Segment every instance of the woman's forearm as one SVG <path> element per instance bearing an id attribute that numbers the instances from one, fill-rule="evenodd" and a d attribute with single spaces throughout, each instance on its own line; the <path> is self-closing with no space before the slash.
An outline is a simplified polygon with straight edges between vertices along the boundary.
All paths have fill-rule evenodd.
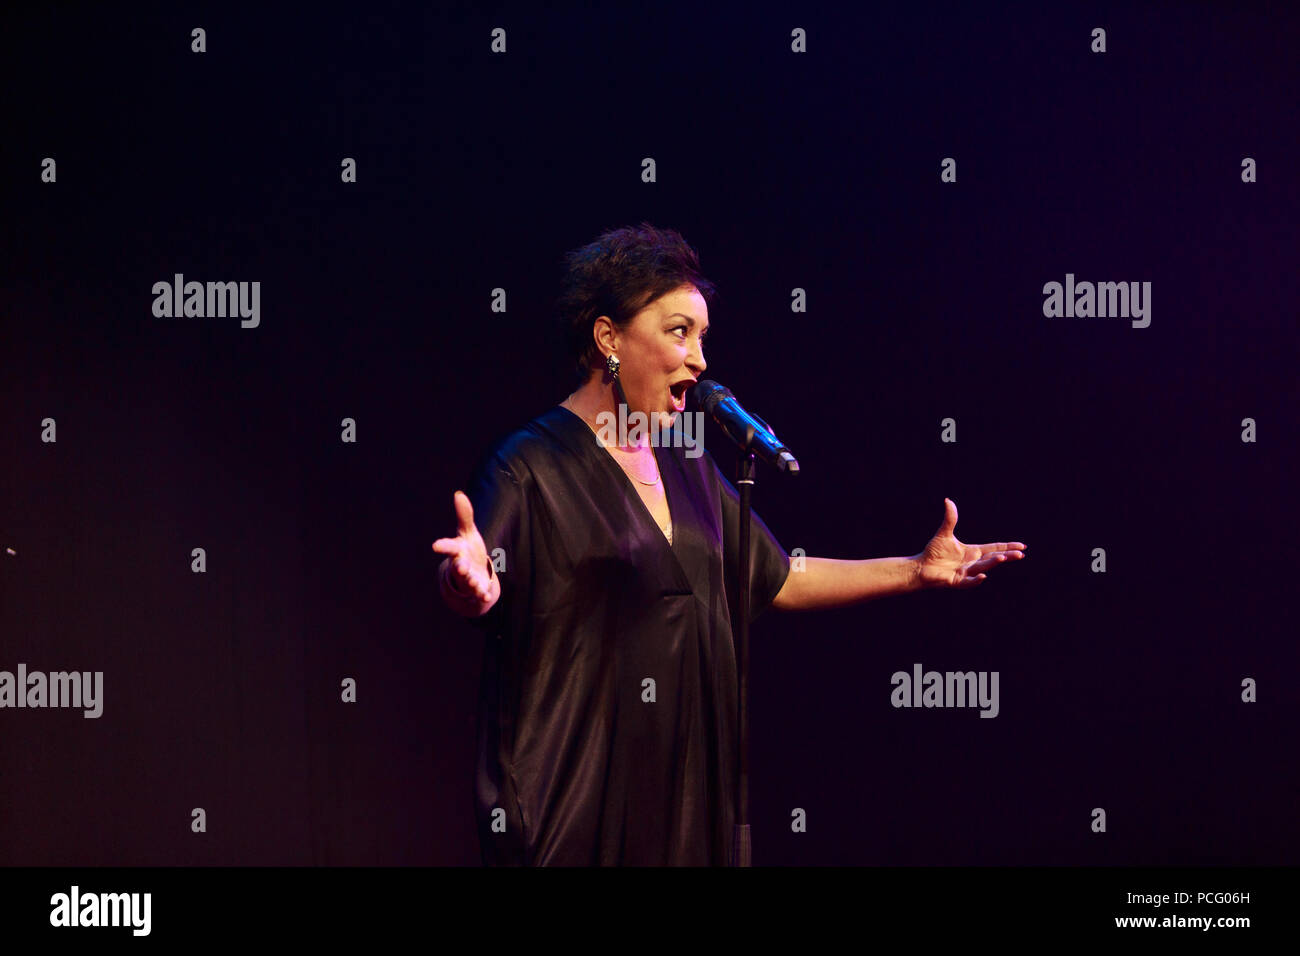
<path id="1" fill-rule="evenodd" d="M 852 560 L 805 557 L 803 571 L 792 567 L 785 583 L 772 606 L 782 610 L 806 610 L 839 607 L 887 596 L 920 590 L 919 556 Z"/>

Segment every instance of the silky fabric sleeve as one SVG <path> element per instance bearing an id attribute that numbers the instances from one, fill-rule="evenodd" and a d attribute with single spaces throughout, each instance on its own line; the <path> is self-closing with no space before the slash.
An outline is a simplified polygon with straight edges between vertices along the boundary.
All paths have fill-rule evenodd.
<path id="1" fill-rule="evenodd" d="M 767 526 L 753 509 L 751 504 L 749 593 L 750 597 L 750 620 L 754 621 L 770 606 L 783 586 L 790 571 L 790 558 Z M 738 594 L 734 585 L 739 579 L 739 540 L 740 506 L 738 491 L 713 461 L 713 467 L 718 485 L 723 519 L 724 565 L 732 609 L 738 608 Z"/>
<path id="2" fill-rule="evenodd" d="M 479 627 L 488 630 L 499 630 L 510 619 L 509 610 L 519 598 L 519 584 L 526 576 L 529 560 L 527 534 L 528 521 L 526 488 L 519 468 L 498 451 L 486 455 L 475 468 L 467 484 L 466 492 L 473 508 L 473 520 L 483 540 L 489 561 L 497 564 L 497 575 L 501 589 L 500 599 L 488 613 L 470 621 Z M 495 560 L 499 557 L 504 559 L 504 568 Z"/>

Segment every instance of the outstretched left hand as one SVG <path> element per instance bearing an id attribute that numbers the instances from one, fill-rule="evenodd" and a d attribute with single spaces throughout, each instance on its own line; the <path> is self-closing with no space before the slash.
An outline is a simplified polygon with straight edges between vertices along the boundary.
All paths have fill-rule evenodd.
<path id="1" fill-rule="evenodd" d="M 945 517 L 934 537 L 928 543 L 923 551 L 917 556 L 917 578 L 922 589 L 943 588 L 971 588 L 986 580 L 988 570 L 1006 561 L 1023 559 L 1026 546 L 1023 542 L 1005 542 L 971 545 L 961 543 L 953 534 L 957 518 L 956 504 L 951 499 L 945 498 L 946 510 Z"/>

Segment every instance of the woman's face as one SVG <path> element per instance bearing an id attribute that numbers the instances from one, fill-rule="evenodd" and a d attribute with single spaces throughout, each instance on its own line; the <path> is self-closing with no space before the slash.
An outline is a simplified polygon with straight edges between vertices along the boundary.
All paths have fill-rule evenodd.
<path id="1" fill-rule="evenodd" d="M 634 316 L 625 329 L 615 333 L 610 343 L 620 360 L 619 380 L 631 411 L 642 411 L 649 417 L 658 412 L 660 428 L 670 426 L 675 415 L 685 409 L 686 393 L 703 374 L 707 366 L 703 356 L 703 341 L 709 324 L 707 306 L 703 296 L 692 286 L 685 286 L 656 300 Z"/>

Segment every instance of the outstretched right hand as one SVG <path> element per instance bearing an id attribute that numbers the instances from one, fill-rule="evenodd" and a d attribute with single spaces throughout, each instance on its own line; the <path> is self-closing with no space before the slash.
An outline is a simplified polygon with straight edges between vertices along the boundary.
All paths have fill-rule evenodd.
<path id="1" fill-rule="evenodd" d="M 458 532 L 455 537 L 439 539 L 432 544 L 433 551 L 449 555 L 443 564 L 449 586 L 462 600 L 472 603 L 477 601 L 479 605 L 478 614 L 483 614 L 495 604 L 500 595 L 500 583 L 488 559 L 485 544 L 473 520 L 473 510 L 468 496 L 459 490 L 454 493 L 454 507 L 458 524 Z"/>

